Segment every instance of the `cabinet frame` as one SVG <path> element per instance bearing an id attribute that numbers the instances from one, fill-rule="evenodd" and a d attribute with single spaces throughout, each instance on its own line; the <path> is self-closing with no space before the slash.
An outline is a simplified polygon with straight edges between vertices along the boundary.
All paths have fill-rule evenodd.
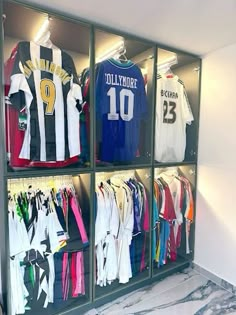
<path id="1" fill-rule="evenodd" d="M 196 198 L 197 176 L 198 139 L 199 131 L 199 117 L 196 117 L 197 124 L 196 137 L 196 153 L 195 160 L 190 162 L 170 163 L 156 163 L 154 159 L 155 131 L 156 91 L 157 59 L 158 57 L 157 52 L 158 48 L 169 50 L 175 53 L 184 53 L 199 60 L 200 67 L 199 72 L 198 109 L 200 110 L 201 80 L 201 69 L 202 63 L 199 56 L 128 33 L 116 30 L 110 27 L 55 10 L 49 9 L 40 5 L 34 5 L 28 4 L 23 1 L 9 0 L 4 0 L 0 2 L 0 17 L 3 13 L 4 2 L 7 2 L 20 5 L 36 11 L 42 12 L 60 19 L 64 19 L 76 23 L 85 23 L 90 26 L 90 40 L 89 51 L 91 78 L 90 99 L 91 106 L 90 115 L 90 167 L 75 168 L 33 170 L 14 172 L 7 171 L 7 158 L 5 150 L 5 132 L 2 131 L 0 137 L 1 141 L 0 148 L 0 206 L 2 210 L 0 213 L 0 234 L 1 272 L 3 305 L 6 312 L 10 311 L 9 282 L 10 284 L 9 251 L 8 220 L 7 210 L 8 204 L 7 183 L 8 179 L 63 175 L 73 175 L 86 173 L 91 175 L 90 196 L 93 200 L 91 203 L 90 228 L 91 234 L 90 249 L 90 296 L 88 302 L 58 314 L 78 314 L 78 310 L 82 312 L 101 305 L 132 291 L 140 288 L 181 270 L 191 265 L 194 255 L 188 260 L 181 264 L 177 264 L 167 269 L 154 274 L 151 250 L 152 238 L 152 212 L 153 186 L 151 183 L 151 201 L 149 206 L 150 220 L 149 263 L 149 274 L 148 278 L 123 286 L 109 294 L 96 298 L 95 294 L 94 273 L 94 244 L 95 204 L 93 196 L 95 187 L 95 178 L 96 172 L 116 171 L 123 170 L 150 168 L 151 172 L 151 182 L 153 184 L 155 168 L 160 167 L 192 165 L 196 168 L 194 191 L 193 194 L 195 202 L 195 219 L 196 217 Z M 122 36 L 126 36 L 130 39 L 140 41 L 153 47 L 154 51 L 153 74 L 152 82 L 153 86 L 152 103 L 151 101 L 152 111 L 151 158 L 150 163 L 101 167 L 97 167 L 95 159 L 95 151 L 94 147 L 96 135 L 96 117 L 94 108 L 95 100 L 95 93 L 94 89 L 95 83 L 95 32 L 97 29 L 117 35 Z M 0 116 L 0 130 L 5 131 L 5 113 L 4 90 L 4 67 L 2 61 L 0 67 L 1 76 L 0 77 L 0 95 L 1 99 Z M 3 61 L 4 39 L 4 27 L 2 22 L 0 28 L 0 57 Z M 195 220 L 192 229 L 195 230 Z"/>

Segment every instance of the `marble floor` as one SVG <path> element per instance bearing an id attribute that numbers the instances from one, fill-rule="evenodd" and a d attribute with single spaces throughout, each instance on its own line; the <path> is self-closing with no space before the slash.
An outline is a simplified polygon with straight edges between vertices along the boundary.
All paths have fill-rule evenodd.
<path id="1" fill-rule="evenodd" d="M 156 283 L 136 291 L 120 298 L 95 310 L 95 308 L 85 315 L 93 315 L 97 314 L 102 315 L 211 315 L 236 314 L 236 296 L 228 291 L 217 285 L 192 269 L 188 269 L 168 277 Z"/>

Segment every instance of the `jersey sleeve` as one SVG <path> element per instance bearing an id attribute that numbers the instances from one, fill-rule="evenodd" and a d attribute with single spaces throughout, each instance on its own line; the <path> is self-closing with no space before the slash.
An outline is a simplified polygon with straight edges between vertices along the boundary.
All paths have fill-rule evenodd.
<path id="1" fill-rule="evenodd" d="M 10 86 L 9 93 L 8 95 L 11 103 L 16 109 L 20 111 L 27 107 L 28 109 L 33 99 L 33 96 L 30 89 L 30 88 L 26 79 L 21 61 L 21 43 L 19 43 L 18 46 L 18 50 L 16 54 L 15 60 L 12 72 L 10 78 Z"/>
<path id="2" fill-rule="evenodd" d="M 194 119 L 191 108 L 188 98 L 184 85 L 183 87 L 183 114 L 185 122 L 190 125 L 191 123 Z"/>
<path id="3" fill-rule="evenodd" d="M 62 51 L 63 68 L 66 70 L 70 77 L 69 88 L 66 93 L 67 112 L 68 132 L 68 145 L 71 158 L 78 155 L 81 153 L 80 140 L 80 114 L 82 110 L 83 99 L 81 85 L 80 87 L 75 67 L 73 60 L 70 55 Z"/>
<path id="4" fill-rule="evenodd" d="M 79 79 L 77 74 L 76 69 L 74 62 L 72 58 L 69 54 L 62 50 L 61 53 L 62 53 L 63 67 L 68 73 L 71 77 L 72 78 L 72 82 L 79 85 Z"/>
<path id="5" fill-rule="evenodd" d="M 75 83 L 71 83 L 71 87 L 67 96 L 67 103 L 76 107 L 77 107 L 78 111 L 81 111 L 81 108 L 78 106 L 82 104 L 83 100 L 82 93 L 80 85 L 79 85 Z"/>
<path id="6" fill-rule="evenodd" d="M 5 61 L 4 68 L 4 79 L 5 89 L 4 88 L 5 95 L 5 99 L 6 97 L 5 103 L 9 103 L 8 97 L 10 86 L 10 80 L 11 76 L 14 66 L 18 49 L 18 46 L 16 46 L 12 51 L 10 56 L 6 62 Z"/>
<path id="7" fill-rule="evenodd" d="M 78 111 L 81 111 L 81 105 L 83 102 L 82 92 L 81 88 L 77 74 L 74 62 L 71 56 L 64 52 L 62 52 L 63 61 L 64 65 L 63 65 L 69 74 L 71 75 L 70 88 L 69 92 L 67 96 L 67 101 L 68 103 L 77 107 Z"/>
<path id="8" fill-rule="evenodd" d="M 145 120 L 147 117 L 148 110 L 147 101 L 147 97 L 146 93 L 145 84 L 144 78 L 140 69 L 139 68 L 140 74 L 140 84 L 139 88 L 140 92 L 140 102 L 139 113 L 140 117 L 144 118 Z"/>
<path id="9" fill-rule="evenodd" d="M 67 103 L 68 125 L 68 144 L 70 153 L 70 157 L 76 156 L 80 154 L 81 152 L 80 143 L 80 113 L 82 110 L 82 93 L 81 88 L 78 84 L 74 83 L 73 82 L 67 96 Z"/>

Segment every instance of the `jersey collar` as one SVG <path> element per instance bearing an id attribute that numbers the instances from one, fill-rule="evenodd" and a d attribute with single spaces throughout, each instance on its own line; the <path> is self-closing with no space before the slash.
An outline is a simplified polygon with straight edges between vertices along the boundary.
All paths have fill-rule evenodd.
<path id="1" fill-rule="evenodd" d="M 109 62 L 119 67 L 126 68 L 127 68 L 134 65 L 132 61 L 128 60 L 124 62 L 122 62 L 119 60 L 113 58 L 109 58 L 111 59 L 108 59 Z"/>

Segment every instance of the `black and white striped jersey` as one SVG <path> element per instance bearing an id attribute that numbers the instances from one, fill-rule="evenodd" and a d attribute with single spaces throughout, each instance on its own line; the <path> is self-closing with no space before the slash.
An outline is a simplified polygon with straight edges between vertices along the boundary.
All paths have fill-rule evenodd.
<path id="1" fill-rule="evenodd" d="M 11 102 L 19 111 L 26 109 L 27 115 L 27 126 L 23 143 L 19 157 L 36 161 L 63 161 L 70 157 L 76 156 L 80 154 L 79 118 L 80 114 L 79 108 L 82 103 L 82 95 L 80 86 L 79 86 L 75 68 L 72 58 L 65 52 L 57 48 L 50 48 L 39 45 L 33 42 L 25 42 L 19 42 L 16 59 L 11 77 L 11 84 L 9 94 Z"/>

